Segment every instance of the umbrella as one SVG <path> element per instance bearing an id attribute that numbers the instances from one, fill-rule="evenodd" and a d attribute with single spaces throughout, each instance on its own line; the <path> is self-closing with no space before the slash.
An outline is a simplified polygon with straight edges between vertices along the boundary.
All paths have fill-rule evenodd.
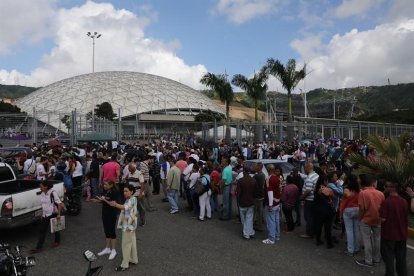
<path id="1" fill-rule="evenodd" d="M 48 144 L 50 148 L 58 147 L 62 147 L 62 145 L 60 141 L 56 140 L 50 140 L 49 139 Z"/>

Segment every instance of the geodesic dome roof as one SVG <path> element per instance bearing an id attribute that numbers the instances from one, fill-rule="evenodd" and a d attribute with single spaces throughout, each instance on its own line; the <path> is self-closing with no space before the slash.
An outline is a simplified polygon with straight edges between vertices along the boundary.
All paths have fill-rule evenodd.
<path id="1" fill-rule="evenodd" d="M 116 72 L 100 72 L 76 76 L 56 82 L 33 92 L 18 101 L 17 106 L 23 111 L 32 114 L 35 107 L 37 114 L 37 118 L 46 123 L 58 128 L 60 124 L 60 118 L 76 109 L 80 113 L 86 113 L 92 111 L 97 105 L 107 101 L 111 104 L 115 113 L 121 108 L 121 118 L 144 113 L 184 115 L 196 115 L 202 110 L 209 110 L 222 114 L 226 113 L 220 107 L 203 94 L 185 85 L 167 78 L 149 74 L 133 72 L 114 71 Z"/>

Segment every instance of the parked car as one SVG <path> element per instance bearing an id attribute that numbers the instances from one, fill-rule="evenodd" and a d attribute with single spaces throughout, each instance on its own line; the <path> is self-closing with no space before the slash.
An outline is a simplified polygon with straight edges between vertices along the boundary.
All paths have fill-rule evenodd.
<path id="1" fill-rule="evenodd" d="M 10 165 L 0 161 L 0 228 L 12 228 L 29 224 L 41 218 L 42 213 L 42 209 L 40 197 L 41 192 L 39 186 L 42 181 L 34 180 L 29 180 L 17 179 L 15 173 Z M 59 197 L 63 200 L 64 196 L 64 183 L 61 181 L 53 181 L 53 188 L 57 193 Z"/>
<path id="2" fill-rule="evenodd" d="M 268 174 L 269 176 L 267 168 L 271 163 L 273 165 L 281 168 L 283 175 L 285 179 L 292 171 L 294 167 L 291 163 L 285 162 L 281 160 L 275 159 L 254 159 L 252 160 L 247 160 L 245 163 L 246 167 L 247 166 L 251 169 L 253 165 L 253 164 L 261 162 L 263 165 L 262 173 L 263 172 L 267 178 Z"/>

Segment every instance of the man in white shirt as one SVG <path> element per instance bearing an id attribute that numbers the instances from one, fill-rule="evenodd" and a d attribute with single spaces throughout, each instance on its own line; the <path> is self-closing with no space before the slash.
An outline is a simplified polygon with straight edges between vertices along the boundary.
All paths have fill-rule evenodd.
<path id="1" fill-rule="evenodd" d="M 288 160 L 289 156 L 285 154 L 285 151 L 283 150 L 281 150 L 280 154 L 277 158 L 278 160 L 282 160 L 284 162 L 288 162 Z"/>
<path id="2" fill-rule="evenodd" d="M 194 187 L 194 186 L 196 182 L 200 177 L 199 168 L 198 164 L 194 164 L 192 167 L 192 171 L 188 179 L 189 184 L 188 185 L 190 193 L 190 197 L 192 201 L 193 215 L 196 218 L 200 217 L 199 216 L 200 207 L 199 206 L 199 196 L 195 194 Z"/>
<path id="3" fill-rule="evenodd" d="M 168 173 L 170 169 L 170 162 L 169 162 L 163 158 L 161 159 L 164 159 L 160 166 L 160 176 L 163 193 L 164 195 L 163 202 L 168 202 L 167 193 L 167 181 L 166 183 Z M 181 171 L 180 172 L 181 174 Z"/>
<path id="4" fill-rule="evenodd" d="M 26 159 L 23 165 L 23 174 L 28 175 L 34 175 L 36 171 L 36 163 L 33 157 Z"/>
<path id="5" fill-rule="evenodd" d="M 43 157 L 45 156 L 41 157 L 40 161 L 37 165 L 36 170 L 36 174 L 37 180 L 44 180 L 48 177 L 48 173 L 45 168 L 46 167 L 48 167 L 48 161 L 47 157 Z"/>

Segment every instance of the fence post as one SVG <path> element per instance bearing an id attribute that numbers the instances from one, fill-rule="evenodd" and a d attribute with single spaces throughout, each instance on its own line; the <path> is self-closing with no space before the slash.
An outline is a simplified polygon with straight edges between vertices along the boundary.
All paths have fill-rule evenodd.
<path id="1" fill-rule="evenodd" d="M 217 121 L 218 120 L 214 119 L 213 134 L 213 139 L 215 143 L 217 143 L 218 137 Z"/>
<path id="2" fill-rule="evenodd" d="M 33 136 L 32 138 L 33 144 L 37 144 L 37 121 L 36 116 L 37 118 L 36 111 L 35 107 L 33 107 Z"/>
<path id="3" fill-rule="evenodd" d="M 71 111 L 71 123 L 70 144 L 72 146 L 74 146 L 76 142 L 76 136 L 75 138 L 76 128 L 76 109 L 73 111 Z"/>
<path id="4" fill-rule="evenodd" d="M 237 122 L 236 129 L 236 139 L 239 146 L 241 143 L 241 131 L 240 122 Z"/>
<path id="5" fill-rule="evenodd" d="M 279 121 L 279 142 L 281 143 L 283 140 L 283 126 L 282 121 Z"/>
<path id="6" fill-rule="evenodd" d="M 117 139 L 118 137 L 117 141 L 121 141 L 122 139 L 122 121 L 121 112 L 121 108 L 119 108 L 118 111 L 118 135 Z"/>

